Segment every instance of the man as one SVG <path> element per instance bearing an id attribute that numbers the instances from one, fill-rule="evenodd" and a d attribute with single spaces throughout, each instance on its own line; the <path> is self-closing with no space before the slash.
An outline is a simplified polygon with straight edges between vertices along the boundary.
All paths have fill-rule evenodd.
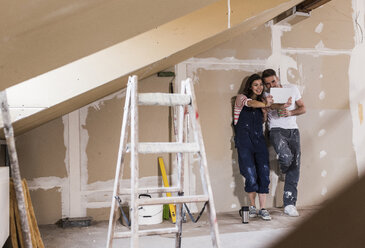
<path id="1" fill-rule="evenodd" d="M 265 85 L 268 90 L 274 87 L 292 88 L 292 95 L 286 104 L 273 104 L 271 108 L 268 111 L 268 121 L 270 140 L 277 154 L 281 171 L 285 176 L 284 193 L 283 197 L 284 207 L 284 213 L 293 217 L 300 216 L 296 208 L 297 194 L 297 187 L 299 179 L 300 169 L 300 136 L 297 123 L 296 122 L 296 116 L 306 113 L 306 110 L 301 95 L 297 86 L 289 84 L 281 85 L 275 71 L 272 69 L 263 70 L 262 78 Z"/>

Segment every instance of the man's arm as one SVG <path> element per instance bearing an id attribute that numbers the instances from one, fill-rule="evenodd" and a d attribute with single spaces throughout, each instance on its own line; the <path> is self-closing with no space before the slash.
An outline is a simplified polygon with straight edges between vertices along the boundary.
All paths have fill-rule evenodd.
<path id="1" fill-rule="evenodd" d="M 304 103 L 302 99 L 300 99 L 295 102 L 297 107 L 293 110 L 288 110 L 286 109 L 281 112 L 281 116 L 282 115 L 285 117 L 291 116 L 295 116 L 303 114 L 307 111 L 306 110 Z"/>
<path id="2" fill-rule="evenodd" d="M 295 102 L 297 107 L 296 109 L 289 111 L 290 112 L 291 112 L 290 116 L 297 115 L 301 115 L 305 113 L 306 111 L 306 109 L 304 103 L 302 99 L 300 99 Z"/>

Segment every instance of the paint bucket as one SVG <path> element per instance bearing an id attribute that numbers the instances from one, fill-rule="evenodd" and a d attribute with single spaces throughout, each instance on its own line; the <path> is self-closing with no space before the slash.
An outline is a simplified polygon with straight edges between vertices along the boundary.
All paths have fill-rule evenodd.
<path id="1" fill-rule="evenodd" d="M 138 209 L 138 220 L 140 225 L 147 225 L 158 224 L 162 222 L 163 206 L 164 205 L 148 205 L 144 206 L 140 206 Z M 151 198 L 151 196 L 147 194 L 143 194 L 139 195 L 139 198 L 146 197 L 147 197 Z"/>

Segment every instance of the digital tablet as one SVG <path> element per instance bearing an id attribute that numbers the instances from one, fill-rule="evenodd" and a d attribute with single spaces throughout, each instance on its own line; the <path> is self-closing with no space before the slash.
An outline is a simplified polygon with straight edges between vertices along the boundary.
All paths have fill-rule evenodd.
<path id="1" fill-rule="evenodd" d="M 270 94 L 271 96 L 272 94 L 274 103 L 276 103 L 283 104 L 287 102 L 289 97 L 291 97 L 293 92 L 293 89 L 289 88 L 271 88 L 270 90 Z"/>

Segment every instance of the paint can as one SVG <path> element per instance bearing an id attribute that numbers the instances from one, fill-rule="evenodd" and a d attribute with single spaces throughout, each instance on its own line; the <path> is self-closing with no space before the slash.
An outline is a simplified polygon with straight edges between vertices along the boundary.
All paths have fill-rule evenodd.
<path id="1" fill-rule="evenodd" d="M 140 206 L 138 209 L 138 221 L 140 225 L 147 225 L 158 224 L 162 222 L 163 205 L 146 205 L 144 206 Z M 140 198 L 146 197 L 151 198 L 151 195 L 145 194 L 140 194 L 139 197 Z"/>
<path id="2" fill-rule="evenodd" d="M 241 217 L 243 225 L 244 224 L 248 224 L 249 222 L 249 208 L 248 206 L 244 206 L 239 210 L 239 214 Z"/>

